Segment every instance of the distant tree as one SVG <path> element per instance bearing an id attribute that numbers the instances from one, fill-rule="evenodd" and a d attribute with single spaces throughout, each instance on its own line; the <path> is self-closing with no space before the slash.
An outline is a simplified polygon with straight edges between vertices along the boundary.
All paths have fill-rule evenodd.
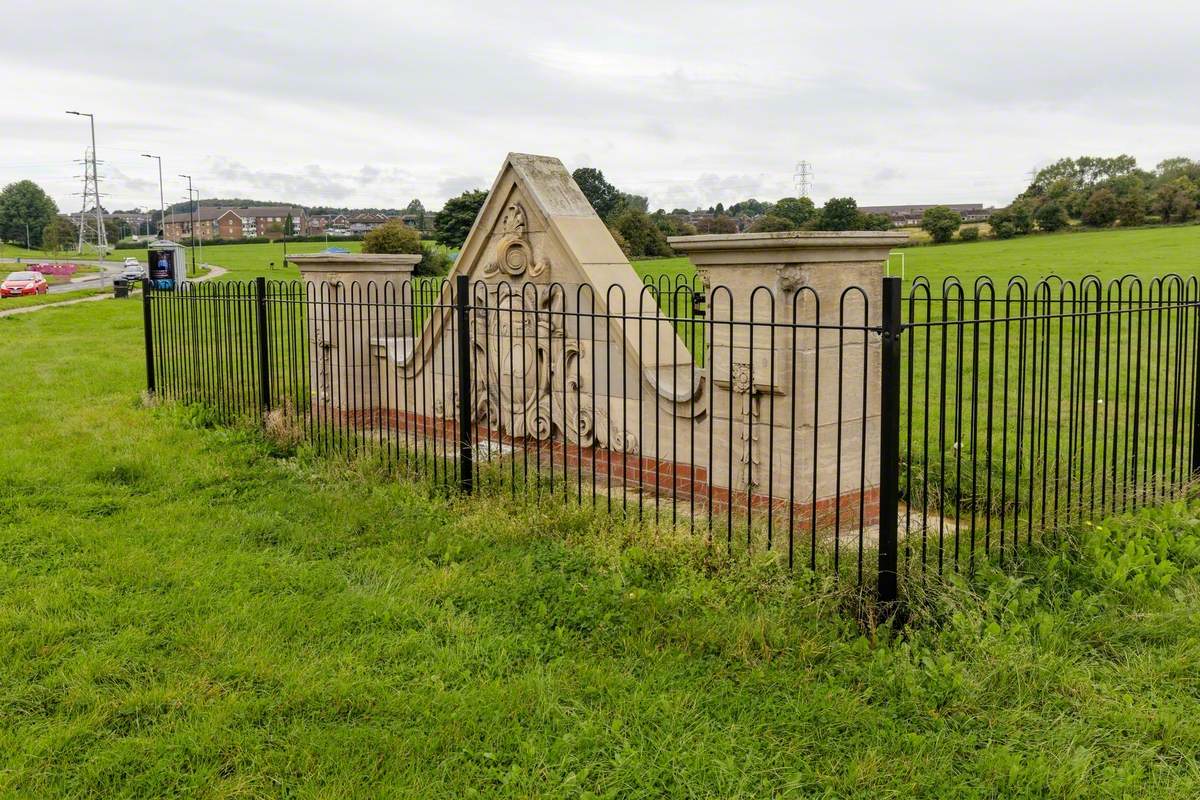
<path id="1" fill-rule="evenodd" d="M 1186 177 L 1178 177 L 1158 187 L 1151 198 L 1151 209 L 1166 222 L 1182 222 L 1191 219 L 1194 215 L 1196 207 L 1196 197 L 1197 193 L 1195 185 Z"/>
<path id="2" fill-rule="evenodd" d="M 725 209 L 723 203 L 718 202 L 714 209 L 714 214 L 718 215 L 725 214 Z"/>
<path id="3" fill-rule="evenodd" d="M 671 215 L 680 216 L 686 216 L 691 213 L 689 210 L 681 208 L 676 208 L 671 211 Z"/>
<path id="4" fill-rule="evenodd" d="M 404 214 L 416 217 L 417 227 L 423 230 L 425 227 L 425 208 L 420 200 L 415 198 L 404 208 Z"/>
<path id="5" fill-rule="evenodd" d="M 367 232 L 364 236 L 362 244 L 362 252 L 376 254 L 423 254 L 419 233 L 414 229 L 397 220 L 393 220 Z"/>
<path id="6" fill-rule="evenodd" d="M 755 217 L 769 213 L 772 209 L 772 204 L 759 201 L 753 198 L 735 203 L 728 208 L 726 212 L 733 216 L 746 215 Z"/>
<path id="7" fill-rule="evenodd" d="M 648 198 L 644 196 L 618 192 L 618 198 L 616 203 L 606 219 L 610 221 L 615 219 L 627 210 L 635 210 L 646 214 L 648 210 Z"/>
<path id="8" fill-rule="evenodd" d="M 1044 231 L 1051 232 L 1061 230 L 1069 225 L 1068 212 L 1058 200 L 1048 200 L 1039 206 L 1034 216 L 1039 228 Z"/>
<path id="9" fill-rule="evenodd" d="M 620 198 L 620 193 L 615 186 L 608 182 L 600 170 L 592 167 L 582 167 L 576 169 L 571 175 L 600 218 L 606 220 L 610 217 L 617 208 Z"/>
<path id="10" fill-rule="evenodd" d="M 1017 235 L 1017 231 L 1011 219 L 1002 219 L 991 224 L 993 235 L 998 239 L 1005 240 L 1013 238 Z"/>
<path id="11" fill-rule="evenodd" d="M 487 192 L 482 190 L 466 191 L 458 197 L 447 200 L 442 210 L 435 215 L 435 237 L 438 242 L 452 249 L 456 249 L 461 247 L 487 197 Z"/>
<path id="12" fill-rule="evenodd" d="M 615 242 L 626 258 L 632 257 L 633 253 L 628 241 L 624 237 L 620 230 L 612 225 L 608 225 L 607 227 Z"/>
<path id="13" fill-rule="evenodd" d="M 677 216 L 670 215 L 661 209 L 650 216 L 654 223 L 665 236 L 672 236 L 695 235 L 697 231 L 695 226 L 678 218 Z"/>
<path id="14" fill-rule="evenodd" d="M 285 236 L 291 236 L 295 234 L 293 216 L 290 211 L 286 216 L 283 226 L 283 232 Z"/>
<path id="15" fill-rule="evenodd" d="M 1139 186 L 1134 190 L 1129 191 L 1119 196 L 1117 215 L 1121 226 L 1127 227 L 1141 225 L 1145 220 L 1147 208 L 1147 200 L 1145 191 Z"/>
<path id="16" fill-rule="evenodd" d="M 37 184 L 29 180 L 23 180 L 6 185 L 0 193 L 0 239 L 25 244 L 28 235 L 28 246 L 38 249 L 42 243 L 42 236 L 46 227 L 52 223 L 58 212 L 56 204 Z"/>
<path id="17" fill-rule="evenodd" d="M 768 214 L 760 217 L 749 227 L 749 231 L 754 232 L 780 232 L 796 230 L 798 227 L 792 220 L 785 217 L 774 214 Z"/>
<path id="18" fill-rule="evenodd" d="M 61 252 L 72 248 L 78 243 L 78 231 L 76 227 L 68 218 L 57 215 L 42 230 L 41 247 L 46 250 L 55 253 Z"/>
<path id="19" fill-rule="evenodd" d="M 631 254 L 635 256 L 668 256 L 673 253 L 664 235 L 645 212 L 630 208 L 622 212 L 613 222 L 613 227 L 619 231 L 627 243 Z"/>
<path id="20" fill-rule="evenodd" d="M 1200 162 L 1184 157 L 1174 157 L 1162 161 L 1155 167 L 1155 175 L 1164 182 L 1169 182 L 1183 176 L 1194 183 L 1200 183 Z"/>
<path id="21" fill-rule="evenodd" d="M 819 230 L 834 231 L 843 231 L 856 229 L 859 218 L 856 201 L 852 197 L 838 198 L 834 197 L 827 201 L 820 212 L 817 226 Z"/>
<path id="22" fill-rule="evenodd" d="M 1010 208 L 1011 216 L 1010 220 L 1017 234 L 1027 234 L 1032 233 L 1035 223 L 1034 216 L 1035 206 L 1032 200 L 1021 199 L 1014 202 Z"/>
<path id="23" fill-rule="evenodd" d="M 818 215 L 813 201 L 807 197 L 793 198 L 781 198 L 771 209 L 772 214 L 789 219 L 798 229 L 813 220 Z"/>
<path id="24" fill-rule="evenodd" d="M 726 215 L 721 215 L 704 218 L 698 220 L 695 226 L 698 233 L 703 234 L 729 234 L 738 232 L 738 227 L 736 221 L 732 218 Z"/>
<path id="25" fill-rule="evenodd" d="M 922 215 L 921 228 L 929 233 L 934 242 L 939 243 L 949 242 L 962 223 L 961 214 L 943 205 L 927 208 Z"/>
<path id="26" fill-rule="evenodd" d="M 890 230 L 893 226 L 891 218 L 888 215 L 879 213 L 867 213 L 865 214 L 860 214 L 857 227 L 862 230 L 871 231 L 885 231 Z"/>
<path id="27" fill-rule="evenodd" d="M 980 237 L 980 231 L 978 226 L 970 225 L 961 227 L 958 232 L 958 239 L 963 242 L 972 242 L 977 241 Z"/>
<path id="28" fill-rule="evenodd" d="M 1083 211 L 1081 217 L 1084 224 L 1095 227 L 1107 227 L 1115 223 L 1119 216 L 1120 211 L 1116 195 L 1107 188 L 1099 188 L 1092 192 Z"/>

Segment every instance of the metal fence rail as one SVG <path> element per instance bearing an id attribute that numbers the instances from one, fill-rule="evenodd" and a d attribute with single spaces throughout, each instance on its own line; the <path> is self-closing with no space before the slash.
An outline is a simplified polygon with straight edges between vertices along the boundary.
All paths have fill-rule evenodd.
<path id="1" fill-rule="evenodd" d="M 256 281 L 188 285 L 183 291 L 144 293 L 148 389 L 164 397 L 207 406 L 219 419 L 261 419 L 324 451 L 375 453 L 408 472 L 460 490 L 548 496 L 661 525 L 682 526 L 728 548 L 778 550 L 790 565 L 873 585 L 884 601 L 897 597 L 897 576 L 926 570 L 972 570 L 979 559 L 1003 560 L 1081 520 L 1179 496 L 1200 469 L 1200 295 L 1196 280 L 1169 276 L 1145 283 L 1133 278 L 1008 284 L 913 281 L 905 297 L 900 278 L 822 298 L 808 286 L 781 297 L 762 287 L 746 297 L 681 276 L 649 280 L 638 294 L 616 285 L 602 295 L 590 287 L 433 280 L 342 285 Z"/>

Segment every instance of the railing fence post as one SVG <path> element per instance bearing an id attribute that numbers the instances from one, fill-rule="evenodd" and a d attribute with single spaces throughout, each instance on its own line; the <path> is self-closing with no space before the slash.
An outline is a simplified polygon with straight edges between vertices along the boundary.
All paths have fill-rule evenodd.
<path id="1" fill-rule="evenodd" d="M 458 275 L 456 282 L 455 299 L 458 378 L 458 416 L 457 423 L 459 443 L 460 487 L 463 492 L 470 494 L 473 490 L 473 462 L 474 452 L 472 440 L 472 386 L 471 353 L 472 346 L 468 303 L 470 288 L 468 275 Z"/>
<path id="2" fill-rule="evenodd" d="M 151 303 L 151 294 L 152 290 L 150 280 L 147 278 L 142 281 L 143 285 L 143 321 L 147 380 L 147 389 L 150 394 L 154 394 L 156 390 L 156 382 L 154 352 L 153 317 Z"/>
<path id="3" fill-rule="evenodd" d="M 1200 295 L 1196 298 L 1197 304 L 1193 309 L 1195 318 L 1194 323 L 1195 337 L 1192 374 L 1194 382 L 1193 390 L 1191 456 L 1191 472 L 1193 476 L 1200 474 Z"/>
<path id="4" fill-rule="evenodd" d="M 900 456 L 901 332 L 901 277 L 884 277 L 883 282 L 881 381 L 880 385 L 881 399 L 879 507 L 878 594 L 880 602 L 891 603 L 898 598 L 897 570 Z"/>
<path id="5" fill-rule="evenodd" d="M 265 277 L 257 277 L 255 284 L 255 300 L 257 323 L 257 338 L 259 397 L 262 412 L 270 411 L 271 406 L 271 392 L 269 355 L 270 351 L 267 306 L 267 287 Z"/>

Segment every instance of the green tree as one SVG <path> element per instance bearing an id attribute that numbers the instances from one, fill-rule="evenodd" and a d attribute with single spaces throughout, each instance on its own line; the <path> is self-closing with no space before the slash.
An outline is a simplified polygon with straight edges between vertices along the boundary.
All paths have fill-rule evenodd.
<path id="1" fill-rule="evenodd" d="M 78 231 L 75 225 L 66 217 L 55 215 L 51 222 L 42 228 L 41 247 L 53 253 L 57 253 L 71 249 L 78 243 Z"/>
<path id="2" fill-rule="evenodd" d="M 293 215 L 289 212 L 286 216 L 283 226 L 283 236 L 295 236 Z"/>
<path id="3" fill-rule="evenodd" d="M 46 227 L 52 223 L 58 212 L 56 204 L 37 184 L 28 179 L 9 184 L 0 192 L 0 239 L 25 244 L 28 235 L 28 246 L 35 248 L 41 247 L 43 233 Z"/>
<path id="4" fill-rule="evenodd" d="M 1058 200 L 1048 200 L 1039 206 L 1034 216 L 1038 226 L 1042 231 L 1051 232 L 1061 230 L 1069 225 L 1069 217 L 1066 209 Z"/>
<path id="5" fill-rule="evenodd" d="M 1120 211 L 1116 195 L 1109 188 L 1099 188 L 1091 193 L 1081 216 L 1083 222 L 1087 225 L 1095 227 L 1107 227 L 1115 223 L 1119 216 Z"/>
<path id="6" fill-rule="evenodd" d="M 969 226 L 964 226 L 959 229 L 958 236 L 959 240 L 963 242 L 972 242 L 977 241 L 980 237 L 980 232 L 978 226 L 971 225 Z"/>
<path id="7" fill-rule="evenodd" d="M 435 237 L 438 242 L 453 250 L 461 247 L 487 197 L 487 192 L 482 190 L 466 191 L 458 197 L 447 200 L 442 210 L 435 215 Z"/>
<path id="8" fill-rule="evenodd" d="M 834 197 L 827 201 L 821 210 L 817 226 L 819 230 L 834 231 L 855 230 L 859 221 L 859 215 L 856 202 L 852 197 L 838 198 Z"/>
<path id="9" fill-rule="evenodd" d="M 781 198 L 771 209 L 772 214 L 789 219 L 797 230 L 814 219 L 818 214 L 813 202 L 809 197 L 790 198 Z"/>
<path id="10" fill-rule="evenodd" d="M 1136 226 L 1144 223 L 1147 207 L 1147 200 L 1145 191 L 1140 187 L 1126 192 L 1118 197 L 1118 218 L 1122 226 Z"/>
<path id="11" fill-rule="evenodd" d="M 403 214 L 416 217 L 417 228 L 421 230 L 425 229 L 426 219 L 425 221 L 426 214 L 425 209 L 422 203 L 419 199 L 413 198 L 405 208 Z"/>
<path id="12" fill-rule="evenodd" d="M 617 188 L 606 180 L 602 171 L 591 167 L 582 167 L 576 169 L 571 175 L 600 218 L 607 221 L 616 210 L 621 200 L 621 194 Z"/>
<path id="13" fill-rule="evenodd" d="M 645 212 L 630 208 L 625 210 L 613 220 L 613 227 L 618 230 L 628 245 L 630 253 L 634 256 L 670 256 L 672 251 L 663 234 Z"/>
<path id="14" fill-rule="evenodd" d="M 720 215 L 699 219 L 695 226 L 698 233 L 703 234 L 729 234 L 738 232 L 737 222 L 732 218 L 726 215 Z"/>
<path id="15" fill-rule="evenodd" d="M 873 231 L 885 231 L 889 230 L 893 227 L 891 218 L 885 214 L 877 213 L 860 214 L 857 227 L 862 230 Z"/>
<path id="16" fill-rule="evenodd" d="M 1013 238 L 1017 235 L 1017 231 L 1011 219 L 1003 218 L 993 223 L 990 222 L 993 234 L 998 239 L 1005 240 Z"/>
<path id="17" fill-rule="evenodd" d="M 1033 232 L 1035 224 L 1034 216 L 1035 208 L 1033 201 L 1026 199 L 1019 199 L 1010 206 L 1010 221 L 1014 228 L 1015 233 L 1025 235 Z"/>
<path id="18" fill-rule="evenodd" d="M 749 231 L 754 232 L 779 232 L 796 230 L 798 226 L 791 219 L 774 214 L 768 214 L 760 217 L 750 226 Z"/>
<path id="19" fill-rule="evenodd" d="M 1151 207 L 1154 212 L 1162 217 L 1164 222 L 1182 222 L 1191 219 L 1194 215 L 1196 207 L 1196 197 L 1197 193 L 1195 185 L 1186 177 L 1178 177 L 1158 187 L 1151 198 Z"/>
<path id="20" fill-rule="evenodd" d="M 929 233 L 934 242 L 939 243 L 949 242 L 962 224 L 961 215 L 948 207 L 939 205 L 927 208 L 922 215 L 921 228 Z"/>
<path id="21" fill-rule="evenodd" d="M 362 244 L 362 252 L 374 254 L 424 254 L 420 241 L 419 232 L 397 220 L 392 220 L 370 231 L 364 236 Z"/>

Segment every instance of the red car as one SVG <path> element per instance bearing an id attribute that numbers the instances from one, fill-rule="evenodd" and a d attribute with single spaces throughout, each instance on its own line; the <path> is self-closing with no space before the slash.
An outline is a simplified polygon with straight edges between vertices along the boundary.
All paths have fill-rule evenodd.
<path id="1" fill-rule="evenodd" d="M 33 271 L 11 272 L 0 285 L 0 298 L 9 297 L 18 297 L 26 295 L 48 294 L 49 283 L 40 272 Z"/>

